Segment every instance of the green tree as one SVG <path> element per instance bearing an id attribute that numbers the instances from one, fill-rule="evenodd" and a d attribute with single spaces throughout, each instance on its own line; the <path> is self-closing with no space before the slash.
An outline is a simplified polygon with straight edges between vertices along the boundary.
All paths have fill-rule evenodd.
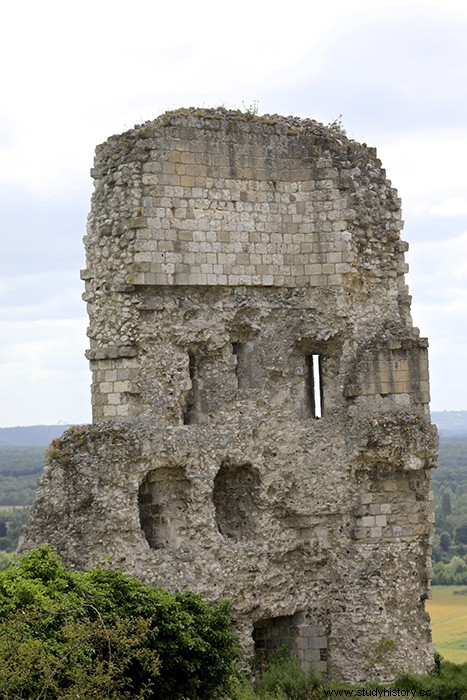
<path id="1" fill-rule="evenodd" d="M 22 526 L 26 523 L 29 513 L 29 507 L 25 506 L 11 507 L 0 507 L 0 523 L 4 523 L 4 527 L 0 541 L 0 551 L 13 552 L 16 550 Z"/>
<path id="2" fill-rule="evenodd" d="M 440 561 L 436 562 L 433 569 L 433 585 L 467 585 L 467 555 L 464 557 L 455 556 L 447 563 Z"/>
<path id="3" fill-rule="evenodd" d="M 85 573 L 67 571 L 58 556 L 46 545 L 24 555 L 0 573 L 0 695 L 3 700 L 31 699 L 54 700 L 78 697 L 117 700 L 183 700 L 213 700 L 227 683 L 237 657 L 235 638 L 231 630 L 228 603 L 212 607 L 193 593 L 170 594 L 160 589 L 152 588 L 121 572 L 97 568 Z"/>
<path id="4" fill-rule="evenodd" d="M 456 527 L 455 536 L 456 541 L 464 545 L 467 545 L 467 524 L 464 524 L 457 528 Z"/>
<path id="5" fill-rule="evenodd" d="M 448 550 L 451 544 L 451 536 L 449 532 L 443 532 L 440 537 L 440 544 L 441 548 L 445 551 L 449 551 Z"/>
<path id="6" fill-rule="evenodd" d="M 449 492 L 448 491 L 444 491 L 442 495 L 442 512 L 445 517 L 446 517 L 452 514 L 451 496 Z"/>

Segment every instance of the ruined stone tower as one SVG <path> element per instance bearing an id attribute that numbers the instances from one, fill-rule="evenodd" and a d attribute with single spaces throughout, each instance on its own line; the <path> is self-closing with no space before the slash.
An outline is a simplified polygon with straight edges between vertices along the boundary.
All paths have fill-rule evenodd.
<path id="1" fill-rule="evenodd" d="M 22 547 L 49 540 L 72 566 L 89 567 L 104 559 L 157 586 L 198 591 L 211 600 L 231 599 L 235 623 L 246 652 L 288 644 L 301 661 L 349 681 L 392 677 L 398 669 L 425 671 L 433 664 L 429 622 L 423 603 L 429 592 L 432 507 L 430 473 L 436 459 L 436 437 L 428 412 L 427 342 L 411 324 L 399 200 L 373 150 L 348 139 L 342 131 L 307 120 L 249 115 L 222 110 L 180 110 L 110 139 L 98 148 L 94 167 L 95 189 L 86 239 L 87 269 L 83 271 L 89 314 L 90 359 L 93 376 L 93 425 L 70 430 L 53 444 Z"/>

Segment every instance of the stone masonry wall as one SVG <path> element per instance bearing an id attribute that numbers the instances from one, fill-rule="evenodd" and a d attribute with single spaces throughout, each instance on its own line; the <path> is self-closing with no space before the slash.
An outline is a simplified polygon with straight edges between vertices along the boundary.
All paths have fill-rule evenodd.
<path id="1" fill-rule="evenodd" d="M 437 436 L 430 423 L 427 342 L 411 324 L 401 228 L 400 202 L 373 150 L 311 120 L 247 115 L 219 110 L 180 110 L 110 139 L 96 150 L 95 189 L 86 238 L 87 268 L 83 271 L 89 315 L 90 358 L 93 375 L 93 426 L 72 429 L 53 444 L 22 547 L 50 540 L 70 565 L 88 568 L 104 558 L 155 585 L 198 591 L 211 600 L 230 598 L 235 622 L 245 653 L 287 644 L 302 662 L 346 680 L 389 679 L 401 668 L 424 671 L 433 665 L 430 626 L 423 602 L 429 594 L 432 499 L 430 470 L 436 462 Z"/>

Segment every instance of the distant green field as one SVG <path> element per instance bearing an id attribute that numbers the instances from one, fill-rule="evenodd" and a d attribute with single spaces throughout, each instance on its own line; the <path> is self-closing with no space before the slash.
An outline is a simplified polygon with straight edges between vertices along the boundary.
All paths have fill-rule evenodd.
<path id="1" fill-rule="evenodd" d="M 461 595 L 454 595 L 455 591 L 467 590 L 465 586 L 434 586 L 432 600 L 427 602 L 426 607 L 431 617 L 432 625 L 433 641 L 437 651 L 447 660 L 457 664 L 467 663 L 467 594 Z"/>

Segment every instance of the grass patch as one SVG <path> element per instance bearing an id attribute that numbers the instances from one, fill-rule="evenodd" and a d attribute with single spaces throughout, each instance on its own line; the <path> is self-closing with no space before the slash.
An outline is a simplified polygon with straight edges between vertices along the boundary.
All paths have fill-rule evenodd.
<path id="1" fill-rule="evenodd" d="M 431 618 L 433 639 L 437 651 L 446 660 L 456 664 L 467 664 L 467 595 L 453 594 L 457 591 L 462 591 L 466 586 L 433 586 L 432 601 L 427 601 L 426 606 Z"/>
<path id="2" fill-rule="evenodd" d="M 449 662 L 442 662 L 439 674 L 434 673 L 421 676 L 414 676 L 411 674 L 403 674 L 398 677 L 392 687 L 400 691 L 409 691 L 414 694 L 414 698 L 421 697 L 428 697 L 432 700 L 465 700 L 467 697 L 467 664 L 461 665 L 456 665 Z"/>
<path id="3" fill-rule="evenodd" d="M 308 700 L 315 698 L 322 681 L 321 675 L 311 669 L 304 671 L 295 657 L 290 655 L 290 651 L 284 646 L 272 655 L 258 654 L 251 660 L 249 668 L 240 673 L 233 681 L 230 694 L 222 700 Z"/>
<path id="4" fill-rule="evenodd" d="M 432 700 L 467 700 L 467 664 L 457 665 L 442 661 L 439 668 L 428 674 L 417 676 L 407 673 L 402 674 L 391 684 L 383 684 L 371 682 L 352 685 L 324 679 L 313 673 L 305 674 L 293 660 L 278 659 L 274 661 L 265 669 L 254 675 L 234 683 L 229 694 L 222 696 L 222 700 L 322 700 L 326 698 L 347 697 L 372 697 L 381 698 L 385 697 L 428 698 Z"/>

